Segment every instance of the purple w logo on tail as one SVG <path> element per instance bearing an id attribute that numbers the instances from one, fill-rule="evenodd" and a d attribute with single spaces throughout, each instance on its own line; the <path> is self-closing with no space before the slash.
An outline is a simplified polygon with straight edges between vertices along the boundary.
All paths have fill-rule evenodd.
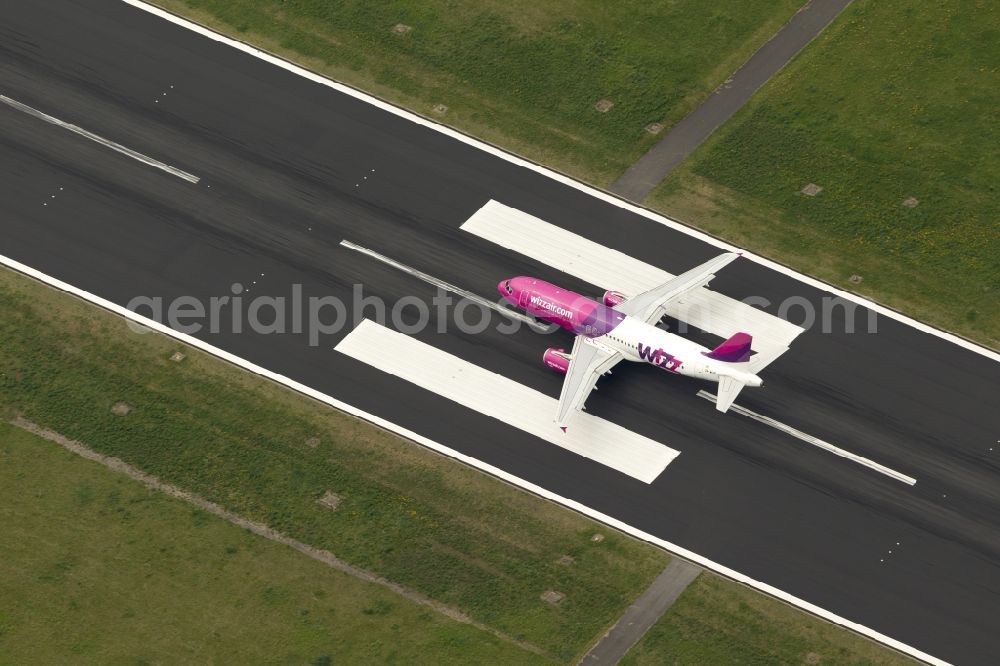
<path id="1" fill-rule="evenodd" d="M 749 360 L 751 356 L 751 348 L 752 338 L 749 334 L 742 332 L 738 332 L 710 352 L 704 352 L 705 356 L 720 361 L 734 363 L 745 362 Z"/>

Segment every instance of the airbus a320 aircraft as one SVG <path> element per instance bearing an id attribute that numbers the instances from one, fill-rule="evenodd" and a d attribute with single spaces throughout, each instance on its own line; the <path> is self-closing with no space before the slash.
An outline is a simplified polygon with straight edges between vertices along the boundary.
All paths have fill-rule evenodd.
<path id="1" fill-rule="evenodd" d="M 649 363 L 668 372 L 718 382 L 716 409 L 725 413 L 744 386 L 762 386 L 762 380 L 755 374 L 777 357 L 783 349 L 776 353 L 751 355 L 751 336 L 740 331 L 712 350 L 657 327 L 667 305 L 692 290 L 704 286 L 714 277 L 714 273 L 738 257 L 737 253 L 726 253 L 680 275 L 649 291 L 630 297 L 614 291 L 606 291 L 601 303 L 533 277 L 516 277 L 500 282 L 498 288 L 503 297 L 528 313 L 569 330 L 577 335 L 571 354 L 562 349 L 548 348 L 542 356 L 545 364 L 566 376 L 559 399 L 556 423 L 565 432 L 571 414 L 584 408 L 584 403 L 599 378 L 621 360 Z"/>

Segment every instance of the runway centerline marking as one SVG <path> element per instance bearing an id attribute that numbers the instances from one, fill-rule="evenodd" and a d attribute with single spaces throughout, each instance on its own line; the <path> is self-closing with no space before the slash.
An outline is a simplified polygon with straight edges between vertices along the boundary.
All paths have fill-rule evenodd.
<path id="1" fill-rule="evenodd" d="M 812 445 L 876 471 L 889 477 L 912 486 L 916 484 L 916 479 L 866 458 L 840 448 L 836 446 L 769 417 L 759 414 L 737 404 L 733 404 L 729 410 L 770 426 L 780 431 L 784 432 Z M 716 400 L 716 396 L 704 390 L 700 390 L 696 395 L 714 403 Z"/>
<path id="2" fill-rule="evenodd" d="M 524 323 L 541 332 L 548 332 L 548 327 L 531 317 L 488 300 L 474 293 L 451 284 L 364 247 L 358 245 L 346 240 L 342 240 L 339 245 L 371 257 L 383 263 L 415 277 L 425 282 L 474 302 L 486 308 L 494 310 L 507 317 Z"/>
<path id="3" fill-rule="evenodd" d="M 201 181 L 199 177 L 150 157 L 70 123 L 61 120 L 4 95 L 0 94 L 0 101 L 12 108 L 82 136 L 104 146 L 148 165 L 195 184 Z"/>
<path id="4" fill-rule="evenodd" d="M 556 399 L 404 334 L 366 319 L 336 345 L 335 350 L 383 372 L 393 375 L 460 405 L 510 425 L 547 442 L 611 468 L 646 483 L 652 483 L 681 452 L 583 411 L 575 416 L 574 425 L 565 433 L 559 430 L 554 419 L 557 406 Z"/>

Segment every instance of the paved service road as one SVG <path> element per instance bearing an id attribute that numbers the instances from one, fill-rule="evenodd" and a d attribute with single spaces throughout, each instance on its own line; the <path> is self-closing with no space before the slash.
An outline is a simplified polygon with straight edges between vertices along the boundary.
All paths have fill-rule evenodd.
<path id="1" fill-rule="evenodd" d="M 729 79 L 713 92 L 687 116 L 670 129 L 667 134 L 610 186 L 611 191 L 633 201 L 641 201 L 677 166 L 720 126 L 748 101 L 755 91 L 775 74 L 812 40 L 849 4 L 852 0 L 810 0 Z"/>
<path id="2" fill-rule="evenodd" d="M 697 577 L 702 572 L 701 568 L 680 558 L 674 557 L 654 581 L 628 608 L 620 619 L 597 644 L 596 643 L 580 662 L 582 666 L 605 665 L 617 664 L 625 655 L 658 620 Z"/>
<path id="3" fill-rule="evenodd" d="M 486 201 L 497 200 L 667 270 L 683 271 L 718 253 L 718 248 L 566 185 L 123 4 L 56 1 L 0 4 L 0 93 L 201 179 L 193 183 L 6 105 L 0 105 L 0 253 L 123 305 L 135 296 L 228 296 L 235 281 L 249 286 L 250 295 L 286 295 L 299 283 L 306 295 L 335 295 L 350 303 L 353 284 L 390 302 L 409 295 L 431 298 L 432 289 L 415 278 L 338 245 L 344 238 L 491 298 L 500 278 L 535 274 L 589 294 L 595 288 L 458 229 Z M 309 346 L 306 334 L 198 334 L 220 347 L 520 477 L 941 658 L 963 663 L 1000 664 L 1000 446 L 1000 363 L 887 317 L 878 317 L 878 334 L 843 333 L 843 312 L 837 310 L 835 332 L 808 331 L 764 374 L 765 386 L 739 396 L 745 407 L 917 478 L 912 488 L 745 417 L 719 414 L 697 394 L 705 385 L 635 365 L 619 366 L 588 402 L 588 411 L 682 452 L 654 482 L 645 484 L 380 372 L 333 350 L 347 329 Z M 561 379 L 540 364 L 544 347 L 570 345 L 567 335 L 543 336 L 525 327 L 517 334 L 437 332 L 438 314 L 415 338 L 551 396 L 558 395 Z M 736 261 L 717 277 L 712 288 L 734 297 L 763 296 L 774 305 L 793 295 L 819 308 L 824 292 L 750 260 Z"/>

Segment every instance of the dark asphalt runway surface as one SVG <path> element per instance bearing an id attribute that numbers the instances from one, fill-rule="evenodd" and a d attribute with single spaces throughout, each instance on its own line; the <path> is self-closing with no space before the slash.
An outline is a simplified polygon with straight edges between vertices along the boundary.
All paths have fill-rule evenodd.
<path id="1" fill-rule="evenodd" d="M 433 296 L 426 284 L 337 246 L 344 237 L 491 298 L 501 278 L 530 273 L 590 294 L 594 288 L 458 230 L 464 220 L 491 198 L 676 273 L 718 254 L 718 249 L 535 173 L 122 4 L 62 1 L 0 5 L 0 93 L 201 177 L 196 186 L 0 104 L 0 253 L 122 305 L 135 296 L 227 295 L 233 282 L 251 285 L 250 295 L 288 295 L 294 282 L 308 295 L 336 295 L 350 302 L 352 284 L 391 302 L 405 295 Z M 707 385 L 635 365 L 619 366 L 587 403 L 589 411 L 683 452 L 652 485 L 646 485 L 344 357 L 331 349 L 347 329 L 310 348 L 304 335 L 198 334 L 213 344 L 356 406 L 941 658 L 961 663 L 1000 663 L 1000 429 L 1000 363 L 881 316 L 877 334 L 807 332 L 765 373 L 765 387 L 742 392 L 740 404 L 917 478 L 916 487 L 906 486 L 737 415 L 721 415 L 695 393 Z M 544 347 L 571 344 L 562 332 L 546 338 L 526 328 L 517 334 L 436 332 L 436 321 L 417 338 L 556 397 L 562 380 L 540 363 Z M 736 298 L 759 294 L 776 303 L 793 294 L 818 302 L 824 293 L 749 261 L 739 261 L 718 275 L 712 288 Z"/>

